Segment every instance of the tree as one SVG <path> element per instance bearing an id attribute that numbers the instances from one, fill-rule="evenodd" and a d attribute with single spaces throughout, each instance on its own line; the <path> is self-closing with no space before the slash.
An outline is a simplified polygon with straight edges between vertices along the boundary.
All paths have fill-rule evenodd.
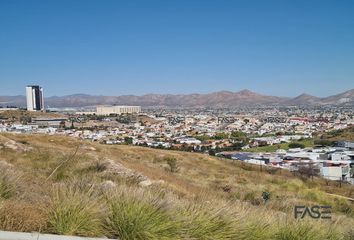
<path id="1" fill-rule="evenodd" d="M 127 144 L 132 144 L 133 143 L 133 139 L 130 137 L 125 137 L 124 139 Z"/>
<path id="2" fill-rule="evenodd" d="M 224 133 L 217 133 L 214 137 L 214 139 L 218 140 L 227 139 L 228 139 L 228 134 Z"/>
<path id="3" fill-rule="evenodd" d="M 298 166 L 298 171 L 303 179 L 307 179 L 311 177 L 313 179 L 314 176 L 319 176 L 320 174 L 319 168 L 315 167 L 315 164 L 312 162 L 308 162 L 310 163 L 304 163 Z"/>
<path id="4" fill-rule="evenodd" d="M 215 149 L 210 149 L 209 151 L 209 155 L 214 156 L 215 156 L 216 153 Z"/>

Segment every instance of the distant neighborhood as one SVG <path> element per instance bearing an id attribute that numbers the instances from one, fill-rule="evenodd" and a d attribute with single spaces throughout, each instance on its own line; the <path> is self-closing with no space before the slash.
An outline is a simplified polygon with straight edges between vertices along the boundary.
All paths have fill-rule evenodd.
<path id="1" fill-rule="evenodd" d="M 0 132 L 6 132 L 18 134 L 37 134 L 64 135 L 110 145 L 117 144 L 129 144 L 156 148 L 187 151 L 204 153 L 247 163 L 266 166 L 276 169 L 287 169 L 291 171 L 303 172 L 309 176 L 320 175 L 330 180 L 343 181 L 354 184 L 354 154 L 353 129 L 354 121 L 353 109 L 349 107 L 322 107 L 318 108 L 306 107 L 264 107 L 240 108 L 236 110 L 224 109 L 143 109 L 139 106 L 97 106 L 94 111 L 66 110 L 51 112 L 45 112 L 43 108 L 43 91 L 41 87 L 30 86 L 31 92 L 28 88 L 28 107 L 30 111 L 21 110 L 17 108 L 0 108 Z M 338 140 L 334 137 L 340 133 L 345 137 Z M 333 138 L 325 138 L 326 134 Z"/>
<path id="2" fill-rule="evenodd" d="M 236 110 L 224 109 L 146 109 L 142 110 L 140 106 L 98 106 L 92 111 L 82 111 L 78 109 L 55 111 L 45 111 L 43 88 L 39 86 L 31 85 L 26 87 L 27 110 L 16 108 L 0 108 L 0 132 L 19 134 L 37 134 L 64 135 L 109 145 L 120 144 L 129 144 L 147 147 L 203 153 L 261 166 L 266 166 L 274 171 L 278 169 L 285 169 L 295 172 L 299 172 L 308 177 L 315 176 L 321 176 L 330 180 L 343 181 L 354 184 L 354 116 L 352 107 L 264 107 L 240 108 Z M 335 138 L 342 134 L 342 139 Z"/>

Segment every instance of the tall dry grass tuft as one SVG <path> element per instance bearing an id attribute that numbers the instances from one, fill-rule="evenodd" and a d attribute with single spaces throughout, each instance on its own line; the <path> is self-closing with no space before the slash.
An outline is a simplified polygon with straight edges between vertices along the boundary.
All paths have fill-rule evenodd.
<path id="1" fill-rule="evenodd" d="M 216 239 L 224 240 L 229 239 L 236 239 L 238 235 L 237 231 L 235 229 L 236 224 L 237 226 L 236 218 L 232 218 L 229 214 L 227 206 L 220 207 L 209 209 L 196 204 L 192 204 L 182 209 L 176 214 L 181 220 L 182 224 L 181 235 L 186 239 L 211 239 L 209 240 Z"/>
<path id="2" fill-rule="evenodd" d="M 274 230 L 271 225 L 268 221 L 257 220 L 251 219 L 253 220 L 248 220 L 242 223 L 238 226 L 238 235 L 237 239 L 244 240 L 255 240 L 272 239 L 272 231 Z"/>
<path id="3" fill-rule="evenodd" d="M 12 197 L 16 194 L 17 190 L 17 184 L 19 179 L 18 175 L 13 172 L 6 169 L 0 169 L 2 171 L 0 177 L 0 199 L 8 199 Z"/>
<path id="4" fill-rule="evenodd" d="M 48 212 L 48 221 L 47 230 L 52 233 L 66 235 L 93 236 L 102 236 L 104 233 L 102 225 L 102 221 L 105 211 L 101 202 L 101 200 L 97 195 L 96 196 L 91 188 L 80 187 L 67 183 L 67 184 L 56 187 L 52 194 L 51 203 Z"/>
<path id="5" fill-rule="evenodd" d="M 46 225 L 46 221 L 47 217 L 43 209 L 43 208 L 25 202 L 17 201 L 5 201 L 0 207 L 0 229 L 7 231 L 16 231 L 25 232 L 40 231 Z"/>
<path id="6" fill-rule="evenodd" d="M 110 214 L 105 223 L 107 229 L 112 237 L 116 237 L 120 239 L 131 240 L 159 239 L 164 240 L 180 239 L 178 232 L 180 228 L 180 222 L 171 215 L 163 201 L 153 198 L 150 194 L 133 190 L 127 194 L 121 191 L 116 192 L 113 197 L 106 198 L 110 207 Z"/>
<path id="7" fill-rule="evenodd" d="M 324 227 L 325 224 L 321 226 L 320 224 L 316 224 L 308 222 L 298 221 L 293 221 L 293 222 L 280 225 L 279 229 L 274 233 L 273 239 L 278 240 L 325 240 L 323 239 L 330 240 L 338 240 L 342 239 L 339 233 L 334 230 L 331 226 Z"/>

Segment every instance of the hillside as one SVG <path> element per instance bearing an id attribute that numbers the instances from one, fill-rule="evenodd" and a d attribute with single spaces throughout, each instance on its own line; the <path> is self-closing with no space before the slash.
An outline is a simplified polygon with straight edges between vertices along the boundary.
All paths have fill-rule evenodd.
<path id="1" fill-rule="evenodd" d="M 302 94 L 298 96 L 292 99 L 291 99 L 287 102 L 286 103 L 290 105 L 300 105 L 298 106 L 305 105 L 317 105 L 321 103 L 321 99 L 317 97 L 307 94 Z"/>
<path id="2" fill-rule="evenodd" d="M 264 95 L 247 90 L 243 90 L 238 92 L 222 91 L 204 94 L 148 94 L 140 96 L 131 95 L 113 96 L 96 96 L 84 94 L 78 94 L 63 96 L 45 97 L 45 103 L 46 107 L 82 107 L 100 105 L 139 105 L 145 107 L 165 107 L 170 108 L 187 107 L 194 108 L 203 107 L 226 108 L 245 106 L 274 105 L 307 105 L 311 106 L 316 105 L 343 105 L 352 106 L 354 102 L 354 90 L 350 90 L 342 93 L 324 98 L 320 98 L 306 94 L 293 98 Z M 6 96 L 0 97 L 0 106 L 14 105 L 25 107 L 25 96 L 16 96 L 12 97 Z"/>
<path id="3" fill-rule="evenodd" d="M 353 126 L 346 127 L 348 128 L 338 130 L 330 131 L 331 132 L 318 133 L 318 138 L 323 140 L 332 141 L 330 142 L 341 141 L 354 141 L 354 126 Z"/>
<path id="4" fill-rule="evenodd" d="M 354 103 L 354 89 L 352 89 L 345 92 L 335 95 L 324 98 L 322 100 L 324 104 L 338 104 L 353 105 Z"/>
<path id="5" fill-rule="evenodd" d="M 111 238 L 130 239 L 297 239 L 352 239 L 354 234 L 351 230 L 354 223 L 354 206 L 343 197 L 354 197 L 354 186 L 345 185 L 341 187 L 335 182 L 327 182 L 321 179 L 303 180 L 284 170 L 276 172 L 253 166 L 200 154 L 160 150 L 130 146 L 107 146 L 66 137 L 37 135 L 18 135 L 2 134 L 0 140 L 0 230 L 23 231 L 39 231 L 47 233 L 88 236 L 106 236 Z M 306 218 L 299 221 L 294 220 L 293 211 L 295 205 L 311 205 L 314 204 L 331 205 L 334 212 L 331 220 L 317 220 Z M 265 204 L 261 197 L 263 191 L 270 192 L 270 200 Z M 336 197 L 327 193 L 343 196 Z"/>

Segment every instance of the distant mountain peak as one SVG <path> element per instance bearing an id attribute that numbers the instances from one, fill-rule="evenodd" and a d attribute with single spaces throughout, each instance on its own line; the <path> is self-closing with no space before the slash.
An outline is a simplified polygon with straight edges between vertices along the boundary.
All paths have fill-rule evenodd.
<path id="1" fill-rule="evenodd" d="M 284 106 L 303 105 L 309 106 L 320 105 L 339 105 L 354 106 L 354 88 L 345 92 L 324 98 L 320 98 L 304 93 L 296 97 L 291 99 L 283 97 L 271 96 L 264 95 L 245 89 L 238 92 L 222 91 L 205 94 L 148 94 L 140 96 L 133 95 L 113 96 L 102 96 L 83 94 L 75 94 L 64 96 L 49 97 L 45 99 L 46 104 L 52 107 L 80 107 L 102 105 L 139 105 L 145 107 L 168 107 L 172 108 L 177 107 L 185 108 L 202 107 L 220 107 L 224 108 L 241 106 L 280 105 Z M 0 96 L 0 105 L 4 106 L 9 105 L 21 106 L 22 107 L 26 106 L 26 100 L 25 96 Z"/>
<path id="2" fill-rule="evenodd" d="M 325 105 L 326 104 L 332 104 L 349 105 L 354 105 L 354 89 L 350 89 L 352 90 L 345 91 L 345 92 L 330 96 L 322 99 Z"/>
<path id="3" fill-rule="evenodd" d="M 297 96 L 298 97 L 314 97 L 314 96 L 307 93 L 303 93 Z"/>
<path id="4" fill-rule="evenodd" d="M 298 96 L 293 99 L 311 99 L 309 98 L 314 99 L 320 99 L 318 97 L 305 93 L 303 93 Z"/>
<path id="5" fill-rule="evenodd" d="M 238 92 L 239 93 L 244 93 L 246 94 L 255 93 L 251 91 L 248 89 L 244 89 Z"/>
<path id="6" fill-rule="evenodd" d="M 251 91 L 247 89 L 243 89 L 243 90 L 236 92 L 236 94 L 241 96 L 243 97 L 247 97 L 251 98 L 254 97 L 265 96 L 258 93 Z"/>
<path id="7" fill-rule="evenodd" d="M 214 93 L 216 94 L 232 94 L 235 92 L 224 90 L 220 91 Z"/>
<path id="8" fill-rule="evenodd" d="M 306 93 L 303 93 L 298 96 L 287 101 L 287 104 L 292 105 L 316 105 L 320 104 L 320 98 L 317 97 Z"/>

